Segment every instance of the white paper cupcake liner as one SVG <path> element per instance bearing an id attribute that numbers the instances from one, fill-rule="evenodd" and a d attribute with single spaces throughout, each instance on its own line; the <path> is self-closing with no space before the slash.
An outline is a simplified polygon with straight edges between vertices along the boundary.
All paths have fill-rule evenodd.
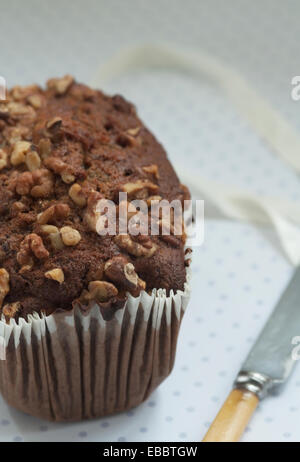
<path id="1" fill-rule="evenodd" d="M 8 325 L 3 316 L 0 322 L 0 338 L 4 339 L 6 359 L 0 361 L 0 391 L 9 404 L 26 413 L 49 420 L 58 421 L 73 421 L 94 418 L 120 412 L 136 406 L 146 399 L 149 395 L 171 372 L 174 363 L 178 333 L 183 315 L 189 299 L 190 290 L 189 286 L 190 270 L 188 269 L 184 291 L 170 292 L 169 297 L 163 289 L 153 290 L 151 296 L 144 291 L 136 298 L 129 294 L 123 309 L 118 310 L 110 321 L 105 321 L 98 305 L 94 305 L 87 311 L 81 310 L 79 306 L 69 311 L 57 311 L 49 316 L 34 314 L 28 316 L 28 320 L 21 318 L 17 323 L 13 318 Z"/>

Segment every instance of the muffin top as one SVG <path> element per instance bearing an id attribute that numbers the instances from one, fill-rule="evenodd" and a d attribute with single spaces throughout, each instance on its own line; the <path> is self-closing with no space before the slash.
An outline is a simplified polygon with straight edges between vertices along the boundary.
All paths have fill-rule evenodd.
<path id="1" fill-rule="evenodd" d="M 99 201 L 111 201 L 116 205 L 117 215 L 124 206 L 130 216 L 134 215 L 134 208 L 130 207 L 131 200 L 144 199 L 150 207 L 152 199 L 182 200 L 190 198 L 187 188 L 180 184 L 163 148 L 138 118 L 134 106 L 118 95 L 111 97 L 76 82 L 68 76 L 48 80 L 45 90 L 36 85 L 12 88 L 7 95 L 7 100 L 0 103 L 0 311 L 7 319 L 24 317 L 33 312 L 50 314 L 57 309 L 70 310 L 75 302 L 85 309 L 96 300 L 104 313 L 123 306 L 128 291 L 136 297 L 142 289 L 150 292 L 154 288 L 182 290 L 185 282 L 184 235 L 163 235 L 160 228 L 159 235 L 139 234 L 121 234 L 111 235 L 100 235 L 98 227 L 99 214 L 96 207 Z M 127 201 L 119 202 L 119 192 L 127 192 Z"/>

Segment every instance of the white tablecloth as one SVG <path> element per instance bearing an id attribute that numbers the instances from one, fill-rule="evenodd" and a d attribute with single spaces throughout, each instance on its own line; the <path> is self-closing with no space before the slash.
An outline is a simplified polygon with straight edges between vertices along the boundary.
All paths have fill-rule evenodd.
<path id="1" fill-rule="evenodd" d="M 12 1 L 1 8 L 0 23 L 1 62 L 0 74 L 6 78 L 8 85 L 36 82 L 42 83 L 50 76 L 72 73 L 77 79 L 89 83 L 98 66 L 124 45 L 161 40 L 196 49 L 200 46 L 226 61 L 242 73 L 298 130 L 300 104 L 290 99 L 291 77 L 299 73 L 298 32 L 299 2 L 270 0 L 247 2 L 243 0 L 178 1 L 157 0 L 151 1 L 78 1 L 67 2 Z M 174 372 L 146 403 L 133 411 L 106 419 L 65 425 L 43 422 L 10 409 L 0 398 L 0 441 L 199 441 L 228 393 L 239 367 L 294 270 L 280 251 L 274 234 L 266 229 L 224 220 L 206 220 L 205 244 L 194 251 L 192 299 L 183 321 Z M 112 81 L 105 90 L 123 94 L 136 103 L 142 118 L 165 146 L 175 166 L 184 163 L 197 175 L 244 187 L 260 194 L 276 195 L 296 201 L 300 200 L 300 185 L 297 175 L 275 157 L 210 82 L 194 80 L 191 76 L 161 71 L 141 72 L 134 75 L 127 74 Z M 297 368 L 282 394 L 262 402 L 244 436 L 242 441 L 300 441 L 299 419 L 300 403 L 300 368 Z"/>

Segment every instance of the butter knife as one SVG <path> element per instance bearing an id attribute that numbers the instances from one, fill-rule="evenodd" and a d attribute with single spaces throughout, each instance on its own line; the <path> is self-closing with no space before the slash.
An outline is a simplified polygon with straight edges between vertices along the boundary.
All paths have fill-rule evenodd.
<path id="1" fill-rule="evenodd" d="M 239 440 L 245 429 L 260 400 L 269 395 L 279 393 L 291 374 L 294 367 L 297 363 L 298 355 L 295 348 L 300 339 L 300 266 L 295 272 L 290 282 L 264 327 L 244 363 L 234 382 L 233 389 L 214 420 L 204 438 L 202 442 L 234 442 Z"/>

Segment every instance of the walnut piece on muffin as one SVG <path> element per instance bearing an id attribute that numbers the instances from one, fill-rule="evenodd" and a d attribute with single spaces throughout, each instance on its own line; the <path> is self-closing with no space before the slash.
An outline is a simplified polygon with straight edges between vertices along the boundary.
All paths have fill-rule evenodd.
<path id="1" fill-rule="evenodd" d="M 124 205 L 129 211 L 132 200 L 143 199 L 150 205 L 152 200 L 189 199 L 188 190 L 179 181 L 162 147 L 139 119 L 134 106 L 118 95 L 111 97 L 77 82 L 69 75 L 49 80 L 45 90 L 36 85 L 14 88 L 9 91 L 6 100 L 0 105 L 0 313 L 10 317 L 25 317 L 35 311 L 50 314 L 58 308 L 70 311 L 75 302 L 85 306 L 95 299 L 104 309 L 123 307 L 127 291 L 136 297 L 142 289 L 149 291 L 155 288 L 182 290 L 185 282 L 184 237 L 156 235 L 130 235 L 105 236 L 97 234 L 95 206 L 98 200 L 114 201 L 120 211 L 124 204 L 119 204 L 119 192 L 127 192 L 129 202 Z M 135 214 L 135 207 L 131 208 L 131 215 Z"/>

